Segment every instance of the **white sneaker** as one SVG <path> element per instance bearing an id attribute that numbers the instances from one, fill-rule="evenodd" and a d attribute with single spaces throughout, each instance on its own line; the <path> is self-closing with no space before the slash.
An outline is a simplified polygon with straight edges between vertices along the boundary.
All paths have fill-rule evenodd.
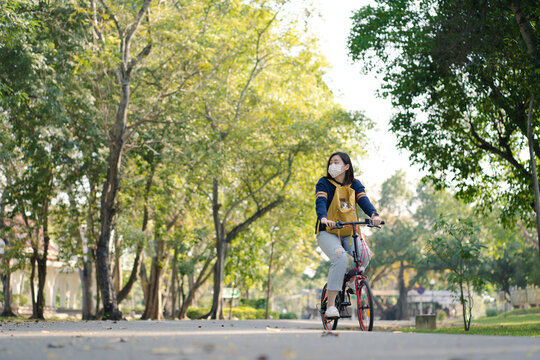
<path id="1" fill-rule="evenodd" d="M 339 318 L 339 313 L 336 307 L 335 306 L 331 306 L 326 310 L 325 315 L 328 318 Z"/>

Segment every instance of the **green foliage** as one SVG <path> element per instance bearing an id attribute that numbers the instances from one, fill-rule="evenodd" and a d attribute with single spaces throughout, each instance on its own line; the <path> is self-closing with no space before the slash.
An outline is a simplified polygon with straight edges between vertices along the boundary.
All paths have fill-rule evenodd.
<path id="1" fill-rule="evenodd" d="M 500 312 L 495 309 L 486 309 L 486 317 L 493 317 L 497 316 Z"/>
<path id="2" fill-rule="evenodd" d="M 255 299 L 250 299 L 242 298 L 240 299 L 240 303 L 243 307 L 244 306 L 252 307 L 256 309 L 266 309 L 266 300 L 265 298 Z"/>
<path id="3" fill-rule="evenodd" d="M 477 201 L 486 209 L 503 208 L 505 216 L 501 219 L 507 223 L 516 218 L 526 219 L 528 226 L 532 225 L 530 204 L 534 201 L 527 155 L 526 122 L 529 99 L 536 93 L 536 103 L 533 119 L 534 134 L 538 136 L 539 115 L 537 108 L 540 85 L 538 80 L 539 52 L 530 54 L 509 3 L 485 2 L 481 4 L 472 0 L 446 1 L 379 0 L 356 11 L 349 39 L 350 55 L 369 69 L 374 68 L 382 74 L 384 81 L 382 94 L 391 97 L 398 112 L 391 121 L 391 129 L 398 137 L 398 147 L 411 151 L 411 159 L 422 167 L 439 186 L 445 185 L 456 187 L 459 196 L 469 201 Z M 519 1 L 524 23 L 532 33 L 532 39 L 538 39 L 540 14 L 537 0 Z M 534 149 L 537 159 L 540 155 L 540 148 L 536 139 Z"/>
<path id="4" fill-rule="evenodd" d="M 14 294 L 12 295 L 13 303 L 14 305 L 23 306 L 24 306 L 28 304 L 28 298 L 23 294 Z"/>
<path id="5" fill-rule="evenodd" d="M 500 289 L 510 295 L 510 287 L 515 286 L 524 288 L 528 285 L 540 285 L 540 259 L 530 244 L 524 244 L 523 242 L 513 238 L 519 236 L 517 231 L 509 231 L 505 239 L 507 243 L 494 245 L 496 249 L 502 249 L 502 254 L 498 254 L 488 261 L 487 267 L 488 271 L 487 277 L 491 283 L 496 285 Z"/>
<path id="6" fill-rule="evenodd" d="M 297 313 L 286 312 L 288 313 L 280 313 L 279 315 L 279 319 L 296 319 L 298 318 L 296 314 Z"/>
<path id="7" fill-rule="evenodd" d="M 139 54 L 151 39 L 152 51 L 131 71 L 127 129 L 121 163 L 119 191 L 115 204 L 114 232 L 117 244 L 112 255 L 131 258 L 141 247 L 147 266 L 161 243 L 163 259 L 171 258 L 176 249 L 176 264 L 183 284 L 213 270 L 217 229 L 213 220 L 212 188 L 214 178 L 218 183 L 217 213 L 227 234 L 270 203 L 280 200 L 278 208 L 265 217 L 250 223 L 229 240 L 225 281 L 243 289 L 263 289 L 268 277 L 270 251 L 274 249 L 271 281 L 278 283 L 300 278 L 304 269 L 320 260 L 314 256 L 312 190 L 325 165 L 327 155 L 338 148 L 364 154 L 365 132 L 372 124 L 362 113 L 343 111 L 322 79 L 327 65 L 316 49 L 315 39 L 309 39 L 292 24 L 274 15 L 281 2 L 197 1 L 178 3 L 169 0 L 150 3 L 151 17 L 144 17 L 131 44 L 132 54 Z M 109 11 L 98 1 L 95 13 L 88 4 L 76 1 L 30 1 L 8 0 L 0 2 L 0 159 L 0 187 L 8 189 L 9 216 L 27 215 L 30 228 L 16 231 L 34 234 L 35 245 L 41 242 L 38 228 L 48 223 L 52 241 L 58 246 L 60 260 L 94 261 L 96 245 L 100 232 L 100 211 L 111 130 L 119 103 L 118 70 L 122 60 L 117 53 L 121 43 L 115 21 L 122 27 L 130 24 L 141 5 L 141 1 L 107 2 Z M 22 243 L 11 242 L 5 257 L 15 258 L 21 254 Z M 44 204 L 51 205 L 45 220 Z M 276 285 L 273 289 L 277 294 L 283 289 Z"/>
<path id="8" fill-rule="evenodd" d="M 463 307 L 464 327 L 466 331 L 469 329 L 472 316 L 471 312 L 473 305 L 473 292 L 481 290 L 485 284 L 485 275 L 482 270 L 485 259 L 483 252 L 485 245 L 483 245 L 477 235 L 478 229 L 471 220 L 459 218 L 455 220 L 441 217 L 435 228 L 439 232 L 427 241 L 426 256 L 427 262 L 442 270 L 447 270 L 446 277 L 451 290 L 459 293 L 459 301 Z"/>
<path id="9" fill-rule="evenodd" d="M 254 308 L 250 306 L 241 306 L 237 307 L 232 307 L 232 317 L 242 320 L 249 319 L 264 319 L 265 313 L 265 309 L 260 309 Z M 209 312 L 210 308 L 191 308 L 191 306 L 188 310 L 187 315 L 192 320 L 198 319 Z M 273 311 L 269 311 L 269 317 L 275 319 L 279 317 L 277 312 Z M 228 318 L 229 307 L 225 306 L 224 311 L 224 317 Z"/>
<path id="10" fill-rule="evenodd" d="M 441 310 L 437 312 L 437 318 L 436 316 L 437 321 L 441 322 L 445 320 L 447 316 L 446 317 L 446 312 L 442 310 Z"/>

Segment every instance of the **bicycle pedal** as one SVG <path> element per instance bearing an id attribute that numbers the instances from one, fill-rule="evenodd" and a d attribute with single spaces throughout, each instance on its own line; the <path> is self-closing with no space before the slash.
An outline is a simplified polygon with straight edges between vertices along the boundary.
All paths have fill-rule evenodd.
<path id="1" fill-rule="evenodd" d="M 342 308 L 340 311 L 340 318 L 350 318 L 353 316 L 350 313 L 348 308 Z"/>

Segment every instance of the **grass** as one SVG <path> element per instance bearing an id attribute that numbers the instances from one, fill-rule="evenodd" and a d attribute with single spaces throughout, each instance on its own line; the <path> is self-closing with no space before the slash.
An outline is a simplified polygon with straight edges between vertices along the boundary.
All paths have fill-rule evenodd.
<path id="1" fill-rule="evenodd" d="M 446 326 L 433 330 L 423 330 L 407 329 L 403 331 L 428 333 L 447 334 L 493 335 L 506 336 L 519 336 L 540 337 L 540 308 L 533 308 L 529 309 L 518 309 L 504 313 L 491 317 L 484 317 L 473 320 L 469 331 L 464 331 L 463 321 L 453 321 Z"/>

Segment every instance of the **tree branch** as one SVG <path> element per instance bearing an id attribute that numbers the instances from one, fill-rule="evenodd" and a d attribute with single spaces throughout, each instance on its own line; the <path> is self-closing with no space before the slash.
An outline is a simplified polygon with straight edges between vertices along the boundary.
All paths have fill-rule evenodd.
<path id="1" fill-rule="evenodd" d="M 278 171 L 266 180 L 258 189 L 253 192 L 251 191 L 245 196 L 241 198 L 231 205 L 231 206 L 227 211 L 223 219 L 224 224 L 225 223 L 230 214 L 235 207 L 250 197 L 252 197 L 259 192 L 271 181 L 282 173 L 281 171 Z"/>
<path id="2" fill-rule="evenodd" d="M 137 29 L 140 25 L 142 21 L 142 19 L 148 8 L 151 2 L 151 0 L 145 0 L 138 13 L 133 24 L 131 26 L 127 32 L 126 37 L 126 43 L 128 48 L 133 36 Z"/>
<path id="3" fill-rule="evenodd" d="M 477 146 L 482 149 L 497 155 L 501 158 L 506 160 L 520 172 L 521 176 L 528 177 L 528 173 L 524 166 L 519 163 L 514 157 L 508 143 L 503 145 L 506 151 L 503 151 L 495 147 L 479 136 L 471 121 L 469 122 L 472 137 L 477 141 Z"/>
<path id="4" fill-rule="evenodd" d="M 269 212 L 283 202 L 283 197 L 279 196 L 276 200 L 264 207 L 259 210 L 243 222 L 232 229 L 226 236 L 226 243 L 230 243 L 233 239 L 246 229 L 256 220 L 264 215 Z"/>
<path id="5" fill-rule="evenodd" d="M 105 9 L 108 15 L 113 21 L 117 30 L 120 39 L 123 39 L 124 33 L 123 35 L 123 31 L 121 28 L 118 20 L 116 16 L 112 12 L 105 0 L 100 0 L 101 3 Z"/>
<path id="6" fill-rule="evenodd" d="M 270 25 L 274 22 L 279 12 L 276 12 L 272 18 L 265 26 L 261 31 L 257 31 L 258 35 L 257 34 L 256 55 L 256 60 L 249 77 L 246 83 L 243 88 L 240 96 L 238 100 L 235 109 L 234 123 L 238 120 L 242 103 L 243 103 L 245 96 L 250 85 L 254 78 L 259 74 L 262 69 L 259 69 L 259 65 L 264 58 L 264 57 L 261 58 L 259 54 L 260 48 L 261 39 L 265 32 L 269 29 Z"/>

